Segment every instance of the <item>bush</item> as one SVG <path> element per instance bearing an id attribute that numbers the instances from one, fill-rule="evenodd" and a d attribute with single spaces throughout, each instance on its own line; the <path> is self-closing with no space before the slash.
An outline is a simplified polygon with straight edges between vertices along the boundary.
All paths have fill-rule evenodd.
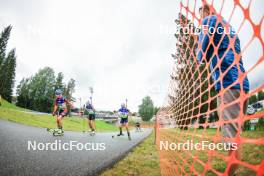
<path id="1" fill-rule="evenodd" d="M 260 118 L 256 126 L 256 129 L 259 130 L 264 130 L 264 118 Z"/>

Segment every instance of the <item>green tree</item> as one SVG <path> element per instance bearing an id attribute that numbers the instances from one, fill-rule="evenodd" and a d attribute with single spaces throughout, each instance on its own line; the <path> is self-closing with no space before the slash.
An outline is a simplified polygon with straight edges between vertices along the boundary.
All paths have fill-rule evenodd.
<path id="1" fill-rule="evenodd" d="M 30 79 L 27 79 L 23 78 L 20 82 L 18 86 L 17 87 L 16 94 L 17 92 L 17 105 L 24 108 L 28 108 L 30 107 L 29 90 L 29 85 Z"/>
<path id="2" fill-rule="evenodd" d="M 12 27 L 10 26 L 9 26 L 5 28 L 2 32 L 0 36 L 0 67 L 1 67 L 5 59 L 6 55 L 6 51 L 7 45 L 10 35 Z M 0 70 L 2 70 L 1 68 Z"/>
<path id="3" fill-rule="evenodd" d="M 4 89 L 2 90 L 2 94 L 5 99 L 10 102 L 12 101 L 13 88 L 14 86 L 15 76 L 16 60 L 15 49 L 12 49 L 9 53 L 3 64 L 3 69 L 4 67 L 3 74 L 4 76 L 2 80 L 4 84 Z"/>
<path id="4" fill-rule="evenodd" d="M 39 71 L 33 78 L 31 83 L 32 93 L 31 97 L 32 97 L 34 103 L 33 105 L 33 109 L 38 111 L 45 112 L 50 112 L 51 109 L 53 105 L 54 85 L 55 81 L 55 74 L 53 69 L 48 67 L 46 67 L 44 68 L 39 70 Z"/>
<path id="5" fill-rule="evenodd" d="M 154 107 L 154 115 L 156 115 L 160 108 L 158 107 Z"/>
<path id="6" fill-rule="evenodd" d="M 143 104 L 139 105 L 139 109 L 138 112 L 142 118 L 143 121 L 148 121 L 153 117 L 154 113 L 154 107 L 153 102 L 149 96 L 146 96 L 146 97 L 142 99 L 142 103 Z"/>
<path id="7" fill-rule="evenodd" d="M 55 86 L 55 90 L 60 89 L 63 91 L 64 91 L 65 87 L 64 83 L 63 82 L 64 76 L 62 72 L 59 72 L 56 78 Z"/>
<path id="8" fill-rule="evenodd" d="M 72 79 L 69 81 L 67 85 L 63 82 L 63 74 L 59 72 L 56 78 L 55 73 L 53 69 L 49 67 L 44 67 L 46 68 L 41 69 L 34 75 L 29 78 L 24 78 L 22 79 L 17 87 L 17 104 L 18 106 L 42 112 L 51 112 L 52 109 L 54 104 L 54 90 L 57 89 L 61 89 L 64 91 L 63 94 L 67 99 L 71 101 L 75 99 L 71 96 L 74 92 L 75 85 L 75 81 Z"/>
<path id="9" fill-rule="evenodd" d="M 12 49 L 7 55 L 6 50 L 11 31 L 12 27 L 11 26 L 7 26 L 2 32 L 0 36 L 0 95 L 8 101 L 11 102 L 12 100 L 13 89 L 15 78 L 16 58 L 16 56 L 15 49 Z"/>
<path id="10" fill-rule="evenodd" d="M 75 81 L 74 79 L 70 79 L 70 80 L 67 85 L 65 91 L 65 95 L 66 99 L 70 100 L 68 101 L 74 101 L 75 103 L 75 98 L 72 96 L 75 91 Z M 68 106 L 68 108 L 67 106 L 68 110 L 70 113 L 71 115 L 71 107 Z"/>
<path id="11" fill-rule="evenodd" d="M 244 122 L 243 130 L 245 131 L 250 130 L 250 120 L 248 120 Z"/>
<path id="12" fill-rule="evenodd" d="M 23 79 L 20 83 L 17 88 L 17 105 L 20 106 L 34 110 L 44 112 L 50 112 L 53 105 L 54 86 L 55 84 L 55 77 L 53 69 L 52 69 L 48 67 L 43 68 L 45 69 L 40 69 L 34 76 L 26 79 Z"/>
<path id="13" fill-rule="evenodd" d="M 260 117 L 256 126 L 257 131 L 258 130 L 262 130 L 263 132 L 264 128 L 264 118 L 262 117 L 261 119 Z"/>
<path id="14" fill-rule="evenodd" d="M 257 95 L 252 95 L 249 99 L 249 104 L 252 104 L 257 102 L 258 100 L 258 99 Z"/>
<path id="15" fill-rule="evenodd" d="M 260 91 L 258 94 L 258 101 L 264 100 L 264 91 Z"/>

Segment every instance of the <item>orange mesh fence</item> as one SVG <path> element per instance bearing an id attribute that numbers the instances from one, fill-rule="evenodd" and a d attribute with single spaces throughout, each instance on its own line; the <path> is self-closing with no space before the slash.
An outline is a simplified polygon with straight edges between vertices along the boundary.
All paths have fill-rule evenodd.
<path id="1" fill-rule="evenodd" d="M 256 1 L 223 0 L 215 1 L 187 0 L 180 2 L 180 12 L 178 17 L 175 21 L 177 25 L 176 40 L 176 52 L 172 55 L 175 62 L 170 78 L 169 90 L 164 105 L 157 114 L 156 121 L 156 143 L 159 150 L 161 175 L 255 175 L 260 176 L 264 175 L 264 95 L 264 86 L 263 75 L 264 71 L 263 42 L 263 12 L 254 10 L 262 2 Z"/>

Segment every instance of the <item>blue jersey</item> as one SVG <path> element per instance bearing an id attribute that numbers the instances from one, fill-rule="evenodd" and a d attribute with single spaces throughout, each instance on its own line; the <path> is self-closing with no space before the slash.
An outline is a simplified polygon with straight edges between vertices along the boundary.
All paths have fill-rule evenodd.
<path id="1" fill-rule="evenodd" d="M 208 31 L 206 34 L 202 29 L 200 34 L 198 43 L 201 45 L 201 50 L 198 51 L 197 56 L 198 62 L 202 62 L 203 57 L 208 62 L 210 62 L 210 70 L 212 71 L 211 76 L 215 83 L 215 88 L 218 92 L 222 88 L 226 88 L 235 82 L 237 82 L 230 88 L 237 89 L 241 89 L 241 85 L 237 81 L 239 76 L 239 69 L 243 74 L 245 71 L 241 57 L 239 60 L 238 65 L 233 65 L 227 73 L 223 77 L 223 79 L 218 80 L 221 74 L 225 72 L 235 60 L 235 53 L 239 55 L 241 52 L 240 45 L 240 41 L 238 37 L 230 25 L 229 30 L 224 30 L 224 27 L 227 23 L 223 18 L 219 21 L 215 15 L 205 17 L 201 24 L 208 27 Z M 249 82 L 247 77 L 245 77 L 242 84 L 242 88 L 245 92 L 249 92 Z M 216 54 L 214 54 L 214 49 L 213 45 L 218 46 Z M 220 68 L 215 68 L 218 62 L 221 62 Z M 230 39 L 234 40 L 233 46 L 230 46 Z M 213 40 L 213 44 L 210 43 L 210 38 L 214 39 Z"/>
<path id="2" fill-rule="evenodd" d="M 128 118 L 129 110 L 127 108 L 123 108 L 123 107 L 119 109 L 119 113 L 121 118 Z"/>

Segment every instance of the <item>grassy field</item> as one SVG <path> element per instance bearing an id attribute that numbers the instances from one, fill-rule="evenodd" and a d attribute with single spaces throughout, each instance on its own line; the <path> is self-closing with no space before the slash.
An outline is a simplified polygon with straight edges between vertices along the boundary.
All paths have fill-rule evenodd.
<path id="1" fill-rule="evenodd" d="M 152 133 L 150 137 L 149 137 L 143 142 L 135 148 L 122 160 L 116 164 L 111 168 L 102 173 L 102 176 L 155 176 L 159 176 L 160 174 L 159 161 L 156 145 L 153 144 L 154 138 L 154 133 Z"/>
<path id="2" fill-rule="evenodd" d="M 17 110 L 22 111 L 30 111 L 30 110 L 18 107 L 15 105 L 10 103 L 3 99 L 2 100 L 0 108 L 9 109 Z"/>
<path id="3" fill-rule="evenodd" d="M 134 176 L 138 175 L 142 176 L 147 175 L 157 176 L 160 175 L 159 158 L 157 147 L 153 145 L 154 135 L 153 134 L 141 144 L 137 147 L 122 160 L 111 168 L 104 172 L 101 176 L 110 176 L 129 175 Z M 242 153 L 242 161 L 250 164 L 255 165 L 260 164 L 264 158 L 264 146 L 260 145 L 250 144 L 244 144 L 241 149 Z M 194 168 L 198 173 L 202 174 L 204 170 L 203 166 L 197 162 L 193 162 L 193 160 L 188 154 L 188 152 L 178 151 L 169 152 L 163 155 L 164 156 L 168 155 L 173 158 L 174 166 L 176 161 L 180 162 L 178 164 L 182 165 L 187 173 L 190 169 L 188 165 L 184 164 L 182 159 L 186 159 L 189 165 L 193 164 Z M 184 135 L 185 131 L 181 131 L 177 129 L 171 129 L 167 130 L 162 130 L 161 133 L 165 137 L 160 139 L 176 142 L 175 138 L 172 136 L 177 136 L 184 140 L 192 139 L 197 142 L 198 141 L 205 140 L 194 137 L 186 136 Z M 227 166 L 226 162 L 218 157 L 214 157 L 211 161 L 212 167 L 216 170 L 223 173 Z M 247 138 L 256 139 L 263 138 L 264 134 L 264 131 L 247 131 L 242 133 L 242 137 Z M 190 153 L 205 163 L 208 161 L 208 153 L 205 151 L 191 151 Z M 253 171 L 244 167 L 240 166 L 238 176 L 254 176 L 255 174 Z M 204 135 L 211 137 L 217 134 L 215 129 L 207 129 Z M 188 132 L 193 132 L 196 134 L 203 134 L 203 130 L 192 130 Z M 214 176 L 217 175 L 210 171 L 206 172 L 206 176 Z M 222 151 L 218 153 L 220 153 L 226 157 L 229 153 Z M 183 157 L 179 158 L 178 156 Z M 167 139 L 170 138 L 170 140 Z"/>
<path id="4" fill-rule="evenodd" d="M 210 138 L 216 135 L 216 129 L 207 129 L 204 134 L 204 130 L 189 130 L 188 132 L 177 129 L 170 129 L 168 130 L 162 130 L 161 135 L 161 139 L 166 141 L 167 140 L 175 143 L 182 141 L 193 140 L 195 144 L 197 142 L 207 141 L 214 142 Z M 164 152 L 168 156 L 174 156 L 175 160 L 179 161 L 179 164 L 183 166 L 184 170 L 188 172 L 190 170 L 189 166 L 193 165 L 196 171 L 200 174 L 203 174 L 204 168 L 199 162 L 194 162 L 192 158 L 189 154 L 195 156 L 204 163 L 208 162 L 209 158 L 208 151 L 201 151 L 193 150 L 191 151 L 172 151 Z M 244 162 L 249 164 L 256 165 L 260 164 L 264 159 L 264 145 L 258 145 L 254 144 L 244 143 L 240 149 L 241 155 L 242 153 L 241 160 Z M 225 169 L 226 169 L 227 165 L 226 161 L 225 161 L 219 157 L 214 157 L 209 161 L 212 167 L 219 172 L 224 173 Z M 244 138 L 259 139 L 264 137 L 264 131 L 244 131 L 241 136 Z M 238 173 L 239 176 L 253 176 L 257 174 L 249 169 L 243 166 L 239 166 Z M 228 151 L 216 151 L 224 156 L 228 156 Z M 217 176 L 211 171 L 206 172 L 206 176 Z M 190 133 L 194 135 L 202 135 L 202 138 L 188 135 L 185 133 Z M 184 164 L 182 160 L 187 160 L 188 165 Z M 209 138 L 205 138 L 207 135 Z"/>
<path id="5" fill-rule="evenodd" d="M 14 105 L 3 101 L 1 106 L 0 109 L 0 119 L 10 121 L 27 125 L 32 126 L 47 128 L 55 128 L 56 126 L 56 118 L 50 115 L 37 115 L 32 113 L 28 110 L 21 108 L 17 107 Z M 73 117 L 65 117 L 63 121 L 63 126 L 64 130 L 69 131 L 83 131 L 83 129 L 87 130 L 87 120 L 84 121 L 83 118 Z M 104 121 L 100 120 L 96 120 L 96 127 L 98 132 L 117 131 L 117 127 L 113 125 L 104 122 Z"/>

